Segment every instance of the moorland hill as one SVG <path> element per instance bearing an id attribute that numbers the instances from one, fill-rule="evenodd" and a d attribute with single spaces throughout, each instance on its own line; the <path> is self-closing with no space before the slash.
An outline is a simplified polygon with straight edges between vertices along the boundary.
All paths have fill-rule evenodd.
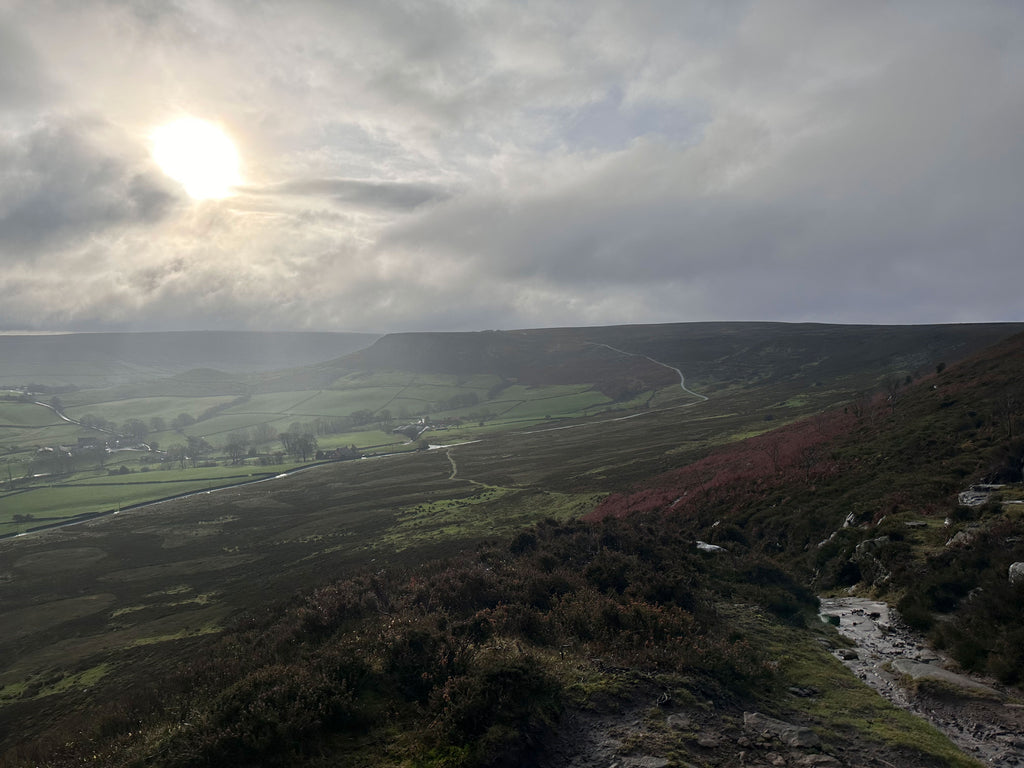
<path id="1" fill-rule="evenodd" d="M 148 380 L 181 373 L 194 368 L 212 368 L 231 373 L 248 373 L 307 365 L 349 353 L 371 344 L 379 336 L 370 334 L 298 332 L 185 331 L 173 332 L 35 334 L 30 335 L 0 334 L 0 386 L 22 386 L 32 383 L 58 387 L 101 387 Z"/>
<path id="2" fill-rule="evenodd" d="M 672 373 L 651 360 L 684 369 L 689 380 L 709 387 L 787 381 L 810 384 L 843 376 L 865 385 L 890 372 L 921 373 L 943 360 L 957 360 L 1024 328 L 1013 324 L 922 325 L 916 326 L 801 324 L 758 322 L 709 322 L 459 333 L 407 333 L 386 335 L 365 349 L 318 367 L 339 372 L 383 370 L 464 375 L 488 373 L 529 384 L 578 383 L 631 374 L 651 386 L 671 381 Z"/>
<path id="3" fill-rule="evenodd" d="M 937 733 L 864 688 L 829 652 L 845 642 L 815 617 L 815 592 L 845 590 L 888 599 L 967 667 L 1016 683 L 1021 601 L 1007 581 L 1007 559 L 1023 559 L 1021 521 L 1008 486 L 977 507 L 960 505 L 957 492 L 984 480 L 1016 481 L 1020 463 L 1018 391 L 1024 347 L 1018 336 L 955 365 L 954 361 L 1012 333 L 1016 326 L 880 328 L 733 323 L 697 328 L 663 326 L 386 337 L 360 354 L 289 372 L 295 382 L 316 369 L 334 389 L 222 398 L 187 434 L 210 437 L 253 420 L 311 418 L 323 402 L 359 403 L 367 412 L 428 403 L 470 387 L 499 416 L 447 432 L 440 447 L 366 461 L 329 463 L 295 474 L 271 472 L 266 482 L 192 496 L 92 523 L 0 542 L 0 623 L 0 681 L 1 765 L 282 765 L 480 766 L 559 763 L 560 740 L 632 726 L 615 756 L 732 766 L 742 750 L 754 765 L 784 753 L 793 764 L 978 765 Z M 524 377 L 558 375 L 566 360 L 582 360 L 601 376 L 627 376 L 632 365 L 673 380 L 625 402 L 587 393 L 596 381 L 549 393 Z M 744 712 L 764 712 L 814 732 L 818 745 L 791 749 L 744 729 Z M 222 375 L 199 371 L 190 380 L 221 387 Z M 703 394 L 681 391 L 674 366 Z M 459 373 L 428 373 L 446 358 Z M 138 487 L 160 472 L 125 476 Z M 567 415 L 547 416 L 568 397 Z M 119 409 L 121 401 L 79 407 Z"/>

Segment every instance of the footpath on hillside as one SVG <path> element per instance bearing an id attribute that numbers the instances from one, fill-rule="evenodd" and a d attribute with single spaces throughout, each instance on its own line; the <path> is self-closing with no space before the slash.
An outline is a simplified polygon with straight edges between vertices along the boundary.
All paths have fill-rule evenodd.
<path id="1" fill-rule="evenodd" d="M 836 650 L 837 657 L 863 681 L 892 703 L 927 720 L 967 753 L 992 766 L 1024 766 L 1024 702 L 1016 701 L 992 681 L 982 680 L 952 671 L 950 660 L 930 649 L 904 625 L 886 603 L 857 597 L 822 598 L 820 612 L 823 619 L 836 623 L 841 634 L 858 645 L 855 649 L 843 648 Z"/>

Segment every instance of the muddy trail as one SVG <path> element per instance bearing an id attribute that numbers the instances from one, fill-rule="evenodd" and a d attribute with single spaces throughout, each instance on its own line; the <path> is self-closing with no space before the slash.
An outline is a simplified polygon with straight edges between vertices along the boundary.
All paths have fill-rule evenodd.
<path id="1" fill-rule="evenodd" d="M 836 655 L 856 675 L 892 703 L 925 719 L 951 739 L 963 751 L 986 764 L 996 766 L 1024 766 L 1024 705 L 1018 692 L 1006 691 L 990 680 L 982 680 L 953 671 L 954 663 L 931 649 L 899 620 L 886 603 L 862 598 L 822 598 L 820 612 L 823 619 L 835 624 L 842 635 L 856 644 L 856 648 L 837 649 Z"/>

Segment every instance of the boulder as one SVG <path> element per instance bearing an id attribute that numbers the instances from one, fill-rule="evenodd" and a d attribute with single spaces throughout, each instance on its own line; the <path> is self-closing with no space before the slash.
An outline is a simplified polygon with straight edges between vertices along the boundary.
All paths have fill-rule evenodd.
<path id="1" fill-rule="evenodd" d="M 727 551 L 723 547 L 711 544 L 703 541 L 697 540 L 696 545 L 698 549 L 704 552 L 715 553 Z"/>
<path id="2" fill-rule="evenodd" d="M 998 691 L 971 678 L 945 669 L 937 666 L 906 658 L 897 658 L 891 663 L 894 670 L 916 681 L 929 680 L 943 683 L 954 688 L 958 688 L 975 695 L 997 699 L 1002 699 L 1003 695 Z"/>
<path id="3" fill-rule="evenodd" d="M 1024 562 L 1015 562 L 1009 566 L 1008 573 L 1009 583 L 1014 586 L 1024 585 Z"/>
<path id="4" fill-rule="evenodd" d="M 744 725 L 747 729 L 762 733 L 766 732 L 777 738 L 785 744 L 792 747 L 811 748 L 820 746 L 820 739 L 814 731 L 808 728 L 798 726 L 755 712 L 744 712 Z"/>

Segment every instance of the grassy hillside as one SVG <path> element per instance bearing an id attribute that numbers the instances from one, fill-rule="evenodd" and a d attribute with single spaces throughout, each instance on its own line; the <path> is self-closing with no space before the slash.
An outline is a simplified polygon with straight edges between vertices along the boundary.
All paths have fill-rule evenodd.
<path id="1" fill-rule="evenodd" d="M 668 515 L 682 517 L 692 534 L 740 552 L 760 552 L 788 562 L 818 589 L 856 587 L 898 604 L 907 621 L 931 634 L 936 645 L 949 649 L 965 668 L 989 673 L 1010 684 L 1024 681 L 1024 603 L 1007 578 L 1009 564 L 1024 560 L 1024 488 L 1021 484 L 1024 464 L 1024 389 L 1024 336 L 1018 335 L 924 380 L 820 416 L 728 446 L 691 465 L 645 482 L 643 489 L 607 497 L 591 516 Z M 977 483 L 1009 484 L 978 506 L 963 506 L 959 494 Z"/>
<path id="2" fill-rule="evenodd" d="M 951 646 L 984 635 L 975 666 L 1000 674 L 1020 620 L 1005 621 L 1005 558 L 1018 557 L 1016 518 L 993 507 L 963 511 L 949 501 L 962 485 L 986 476 L 1008 478 L 1019 459 L 1008 436 L 1020 427 L 1004 406 L 1023 357 L 1019 339 L 970 362 L 933 371 L 965 337 L 958 328 L 927 360 L 931 379 L 892 375 L 893 351 L 879 341 L 849 368 L 813 356 L 787 364 L 788 352 L 724 341 L 716 371 L 762 362 L 771 371 L 710 386 L 705 401 L 673 384 L 620 403 L 584 384 L 525 385 L 494 372 L 445 374 L 393 369 L 336 372 L 328 388 L 224 395 L 225 407 L 183 429 L 194 437 L 257 420 L 312 420 L 358 404 L 363 411 L 474 394 L 501 416 L 458 432 L 465 442 L 451 447 L 357 462 L 332 463 L 255 485 L 199 495 L 80 526 L 0 542 L 0 627 L 0 674 L 0 765 L 74 765 L 95 758 L 105 765 L 334 764 L 436 766 L 526 764 L 583 720 L 640 723 L 632 738 L 675 764 L 733 765 L 745 710 L 755 709 L 813 729 L 823 744 L 800 756 L 831 755 L 863 765 L 973 765 L 935 732 L 894 710 L 852 678 L 826 650 L 843 641 L 813 617 L 813 590 L 856 585 L 899 601 L 922 627 L 940 610 L 950 619 L 934 623 L 935 638 Z M 627 348 L 613 329 L 589 329 L 575 350 L 619 373 L 666 341 L 661 329 Z M 990 602 L 955 594 L 963 572 L 994 597 Z M 728 551 L 720 556 L 696 549 L 695 539 L 718 543 Z M 963 548 L 944 545 L 961 528 L 974 537 Z M 808 381 L 806 370 L 830 365 L 834 376 Z M 879 398 L 855 397 L 873 381 Z M 153 399 L 166 416 L 178 404 Z M 153 471 L 123 478 L 134 487 Z M 68 405 L 114 407 L 118 400 Z M 79 478 L 80 491 L 104 479 Z M 857 546 L 884 537 L 874 550 Z"/>

